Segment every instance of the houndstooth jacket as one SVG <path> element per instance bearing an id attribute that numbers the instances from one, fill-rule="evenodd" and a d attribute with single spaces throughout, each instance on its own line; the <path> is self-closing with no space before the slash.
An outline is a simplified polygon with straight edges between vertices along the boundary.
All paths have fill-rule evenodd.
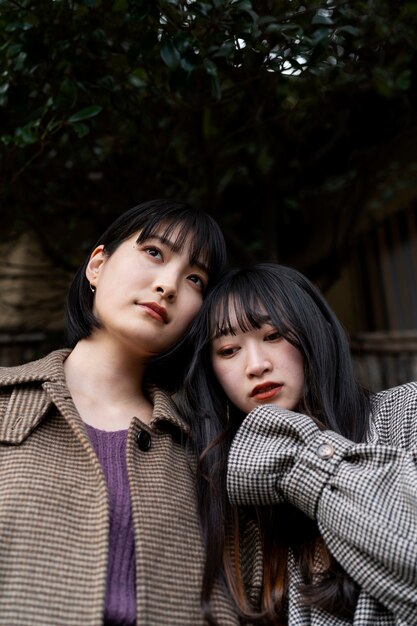
<path id="1" fill-rule="evenodd" d="M 297 591 L 300 578 L 294 562 L 290 560 L 288 626 L 417 626 L 417 383 L 410 383 L 376 394 L 370 433 L 366 443 L 356 444 L 331 431 L 321 432 L 310 418 L 269 405 L 255 409 L 246 418 L 237 433 L 230 451 L 228 470 L 228 490 L 231 501 L 236 504 L 276 504 L 287 500 L 317 521 L 319 529 L 331 553 L 360 586 L 361 590 L 353 621 L 337 618 L 323 611 L 303 606 Z"/>

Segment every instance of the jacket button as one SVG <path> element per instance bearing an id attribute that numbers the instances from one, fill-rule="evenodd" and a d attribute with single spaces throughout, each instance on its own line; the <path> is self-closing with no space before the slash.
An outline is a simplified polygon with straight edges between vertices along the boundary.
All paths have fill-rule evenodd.
<path id="1" fill-rule="evenodd" d="M 334 456 L 335 452 L 334 446 L 328 443 L 324 443 L 320 445 L 319 445 L 316 451 L 317 454 L 321 459 L 326 460 L 330 459 Z"/>
<path id="2" fill-rule="evenodd" d="M 141 430 L 143 431 L 138 432 L 136 438 L 138 446 L 141 451 L 146 451 L 150 449 L 151 447 L 151 436 L 147 431 Z"/>

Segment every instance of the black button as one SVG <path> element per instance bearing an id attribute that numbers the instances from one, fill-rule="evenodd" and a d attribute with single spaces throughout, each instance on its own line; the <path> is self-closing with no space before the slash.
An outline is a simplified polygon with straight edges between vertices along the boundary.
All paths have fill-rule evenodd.
<path id="1" fill-rule="evenodd" d="M 139 432 L 138 433 L 136 437 L 138 446 L 140 450 L 145 451 L 149 450 L 151 447 L 151 435 L 146 431 L 143 430 Z"/>

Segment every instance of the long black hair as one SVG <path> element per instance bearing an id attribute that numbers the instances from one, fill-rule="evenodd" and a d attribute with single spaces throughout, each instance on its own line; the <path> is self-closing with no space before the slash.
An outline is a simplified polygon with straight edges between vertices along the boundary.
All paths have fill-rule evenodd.
<path id="1" fill-rule="evenodd" d="M 235 332 L 236 325 L 243 331 L 261 327 L 267 318 L 280 334 L 301 352 L 304 362 L 304 392 L 298 410 L 312 417 L 324 429 L 330 429 L 356 442 L 363 441 L 366 437 L 371 409 L 370 394 L 360 386 L 356 378 L 346 333 L 319 290 L 297 270 L 274 264 L 260 264 L 250 268 L 229 271 L 208 296 L 192 329 L 192 356 L 179 401 L 182 412 L 192 427 L 194 449 L 199 458 L 198 491 L 201 523 L 208 553 L 204 574 L 202 602 L 206 617 L 210 621 L 210 596 L 216 577 L 226 579 L 241 613 L 260 623 L 280 624 L 283 620 L 287 589 L 287 567 L 288 549 L 293 548 L 306 584 L 301 591 L 305 601 L 343 616 L 351 614 L 357 597 L 357 587 L 334 560 L 320 539 L 316 524 L 291 506 L 283 505 L 278 516 L 272 507 L 260 507 L 253 511 L 259 521 L 264 551 L 264 586 L 262 612 L 255 618 L 246 599 L 237 564 L 230 565 L 226 536 L 238 532 L 238 510 L 228 504 L 226 492 L 227 453 L 233 437 L 245 415 L 235 407 L 228 408 L 228 401 L 213 372 L 211 361 L 211 340 L 220 334 Z M 313 583 L 313 555 L 319 544 L 325 567 L 320 582 Z"/>

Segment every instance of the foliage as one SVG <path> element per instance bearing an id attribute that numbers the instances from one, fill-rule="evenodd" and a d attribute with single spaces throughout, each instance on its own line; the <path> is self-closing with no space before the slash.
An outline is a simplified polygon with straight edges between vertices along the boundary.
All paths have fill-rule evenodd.
<path id="1" fill-rule="evenodd" d="M 269 257 L 296 264 L 315 278 L 326 277 L 330 283 L 353 241 L 366 209 L 378 217 L 394 193 L 413 193 L 416 163 L 416 61 L 417 7 L 410 1 L 227 0 L 0 0 L 0 107 L 1 227 L 5 237 L 28 229 L 35 231 L 48 255 L 62 267 L 73 268 L 93 239 L 118 212 L 145 199 L 164 196 L 187 199 L 207 208 L 224 227 L 234 259 L 240 262 Z"/>

